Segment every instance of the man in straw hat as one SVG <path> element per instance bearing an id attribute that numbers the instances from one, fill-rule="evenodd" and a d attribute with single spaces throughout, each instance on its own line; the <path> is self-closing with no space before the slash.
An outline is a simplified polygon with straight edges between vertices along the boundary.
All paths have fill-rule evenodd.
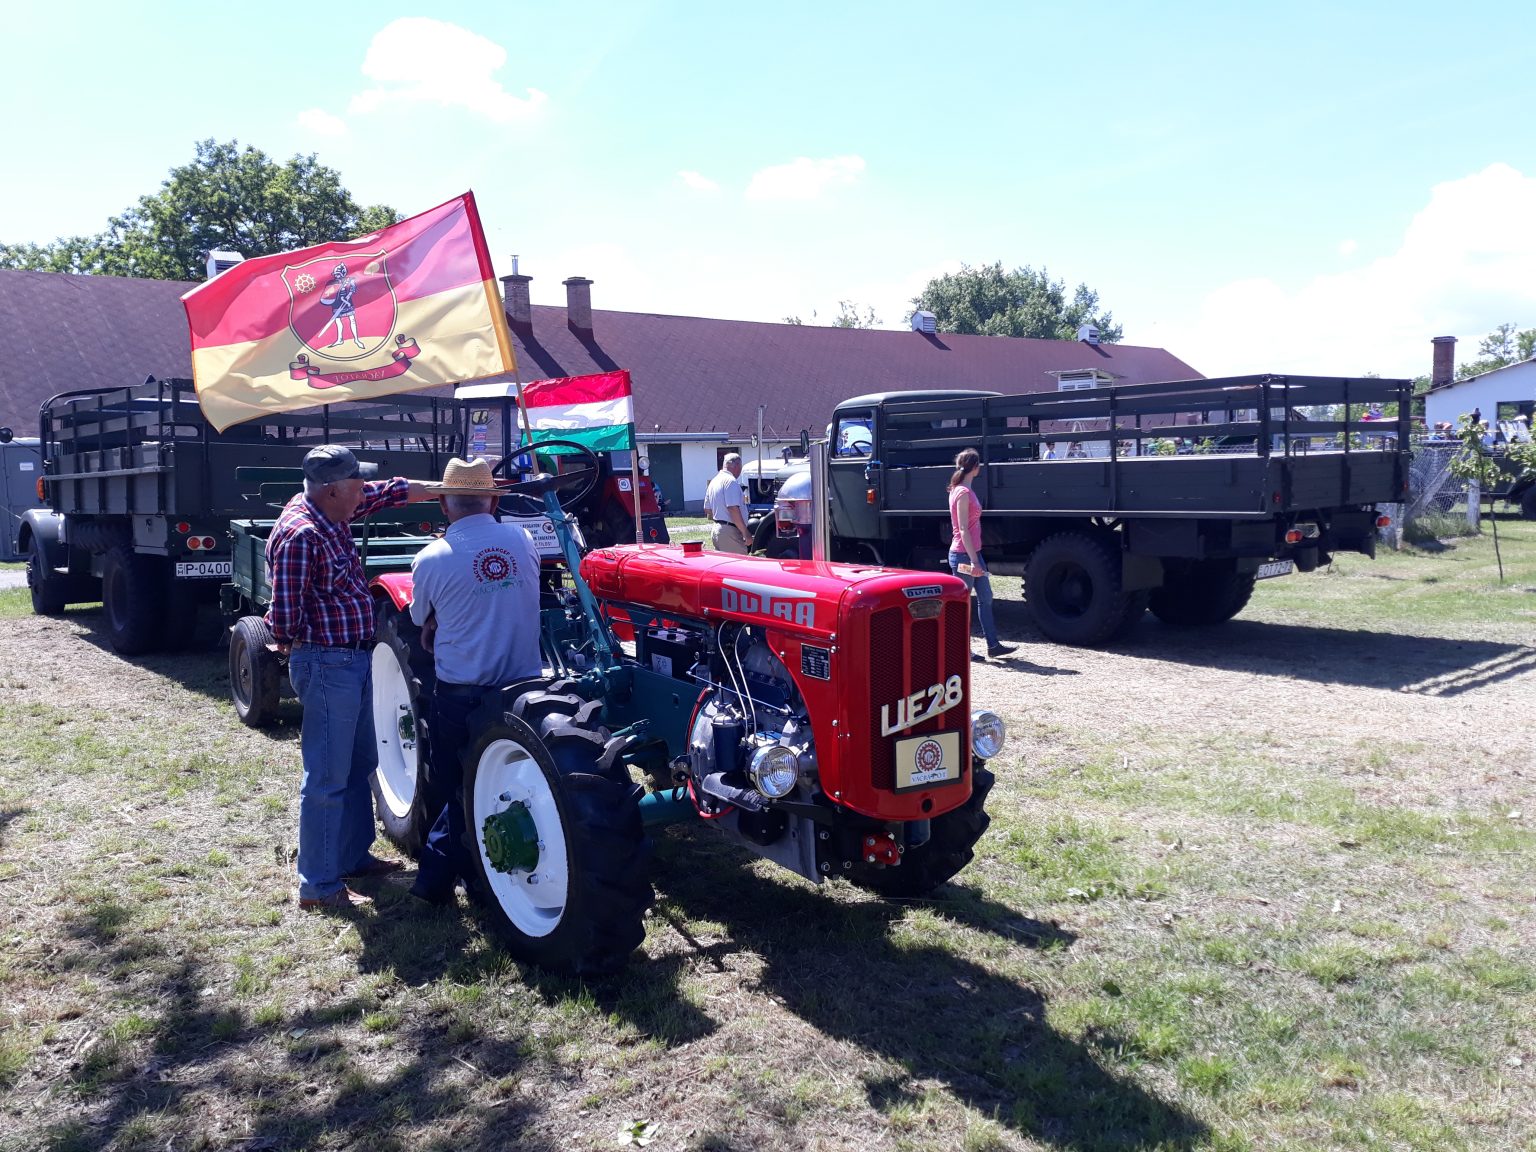
<path id="1" fill-rule="evenodd" d="M 433 655 L 437 680 L 430 720 L 431 765 L 421 787 L 423 809 L 434 822 L 420 855 L 420 868 L 411 894 L 436 905 L 452 901 L 456 880 L 464 874 L 465 823 L 461 797 L 461 756 L 468 739 L 467 719 L 487 690 L 543 674 L 539 637 L 539 556 L 530 535 L 519 525 L 497 521 L 493 516 L 499 495 L 487 461 L 452 459 L 440 485 L 430 486 L 439 497 L 448 525 L 445 535 L 422 550 L 413 561 L 414 590 L 410 616 L 423 630 L 423 643 Z"/>
<path id="2" fill-rule="evenodd" d="M 288 655 L 290 680 L 303 706 L 301 749 L 303 763 L 298 834 L 299 905 L 306 909 L 346 909 L 372 902 L 347 887 L 346 879 L 377 877 L 399 869 L 399 864 L 373 856 L 374 822 L 368 780 L 378 763 L 372 708 L 371 665 L 375 610 L 351 530 L 351 522 L 374 511 L 432 497 L 421 484 L 402 477 L 376 482 L 377 465 L 360 463 L 348 448 L 325 444 L 311 450 L 303 460 L 303 489 L 282 509 L 266 545 L 266 559 L 273 592 L 266 618 L 277 652 Z"/>

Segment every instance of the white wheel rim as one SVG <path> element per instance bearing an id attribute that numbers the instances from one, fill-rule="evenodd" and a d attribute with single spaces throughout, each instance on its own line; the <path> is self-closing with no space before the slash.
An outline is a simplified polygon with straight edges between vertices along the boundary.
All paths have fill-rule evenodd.
<path id="1" fill-rule="evenodd" d="M 569 870 L 566 840 L 556 799 L 543 770 L 526 747 L 516 739 L 500 739 L 491 743 L 481 755 L 476 771 L 472 810 L 469 815 L 485 878 L 500 907 L 519 932 L 531 937 L 543 937 L 555 930 L 563 918 L 569 891 Z M 521 801 L 534 822 L 539 842 L 539 859 L 534 871 L 501 872 L 491 864 L 485 840 L 485 820 Z"/>
<path id="2" fill-rule="evenodd" d="M 389 644 L 375 644 L 372 655 L 373 717 L 378 749 L 378 763 L 376 778 L 384 805 L 394 818 L 403 819 L 409 815 L 416 793 L 421 733 L 412 711 L 408 684 L 397 657 Z M 411 729 L 415 739 L 406 740 L 401 731 L 401 720 L 408 715 L 412 717 Z"/>

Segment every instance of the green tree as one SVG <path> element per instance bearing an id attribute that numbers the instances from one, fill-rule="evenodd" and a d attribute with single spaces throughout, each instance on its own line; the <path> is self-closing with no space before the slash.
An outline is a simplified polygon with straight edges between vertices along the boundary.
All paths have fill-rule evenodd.
<path id="1" fill-rule="evenodd" d="M 874 329 L 881 321 L 871 307 L 864 307 L 861 312 L 860 306 L 850 300 L 841 300 L 840 305 L 840 313 L 831 323 L 832 327 L 855 329 Z"/>
<path id="2" fill-rule="evenodd" d="M 1000 261 L 977 269 L 963 264 L 960 272 L 932 279 L 920 295 L 911 300 L 915 309 L 934 313 L 938 330 L 947 332 L 1050 339 L 1075 340 L 1080 326 L 1089 322 L 1099 328 L 1102 343 L 1119 342 L 1123 328 L 1113 322 L 1112 312 L 1099 312 L 1099 294 L 1080 282 L 1069 299 L 1064 280 L 1051 280 L 1045 268 L 1037 271 L 1028 266 L 1005 272 Z"/>
<path id="3" fill-rule="evenodd" d="M 1515 363 L 1529 359 L 1536 354 L 1536 328 L 1520 330 L 1515 324 L 1507 322 L 1499 325 L 1480 342 L 1477 360 L 1457 366 L 1457 378 L 1479 375 Z"/>
<path id="4" fill-rule="evenodd" d="M 160 190 L 108 221 L 106 230 L 95 236 L 62 237 L 49 244 L 0 244 L 0 267 L 171 280 L 197 280 L 205 275 L 205 253 L 213 249 L 233 250 L 249 256 L 281 252 L 321 242 L 366 234 L 398 221 L 401 215 L 384 204 L 361 208 L 342 185 L 339 173 L 321 164 L 314 155 L 294 157 L 280 165 L 257 148 L 207 140 L 197 143 L 194 161 L 172 170 Z"/>

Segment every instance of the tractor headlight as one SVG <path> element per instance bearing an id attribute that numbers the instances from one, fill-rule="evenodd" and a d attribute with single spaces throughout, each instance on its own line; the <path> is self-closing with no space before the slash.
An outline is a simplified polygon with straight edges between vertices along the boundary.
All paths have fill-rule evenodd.
<path id="1" fill-rule="evenodd" d="M 783 798 L 793 791 L 798 783 L 799 771 L 798 757 L 792 749 L 778 744 L 759 746 L 751 755 L 748 765 L 748 775 L 754 787 L 765 796 L 771 799 Z"/>
<path id="2" fill-rule="evenodd" d="M 1006 740 L 1006 726 L 1001 717 L 989 710 L 979 709 L 972 712 L 971 721 L 971 742 L 973 754 L 977 757 L 986 760 L 994 758 L 1001 750 Z"/>

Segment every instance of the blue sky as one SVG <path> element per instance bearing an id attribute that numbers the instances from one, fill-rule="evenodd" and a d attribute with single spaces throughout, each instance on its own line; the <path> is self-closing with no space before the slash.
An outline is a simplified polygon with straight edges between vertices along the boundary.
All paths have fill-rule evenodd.
<path id="1" fill-rule="evenodd" d="M 1262 371 L 1427 373 L 1432 335 L 1458 335 L 1458 359 L 1472 360 L 1479 337 L 1503 320 L 1536 327 L 1536 97 L 1528 13 L 1512 4 L 1044 5 L 1029 3 L 505 3 L 489 4 L 145 3 L 129 19 L 120 5 L 22 1 L 11 7 L 0 106 L 7 129 L 6 177 L 0 180 L 0 241 L 38 241 L 95 230 L 189 159 L 198 138 L 239 139 L 281 159 L 311 151 L 337 170 L 358 199 L 416 213 L 472 187 L 501 274 L 516 251 L 537 303 L 563 303 L 566 276 L 592 277 L 595 307 L 773 321 L 792 314 L 826 323 L 849 298 L 896 328 L 925 281 L 962 263 L 1028 264 L 1097 289 L 1132 343 L 1166 347 L 1206 374 Z"/>

